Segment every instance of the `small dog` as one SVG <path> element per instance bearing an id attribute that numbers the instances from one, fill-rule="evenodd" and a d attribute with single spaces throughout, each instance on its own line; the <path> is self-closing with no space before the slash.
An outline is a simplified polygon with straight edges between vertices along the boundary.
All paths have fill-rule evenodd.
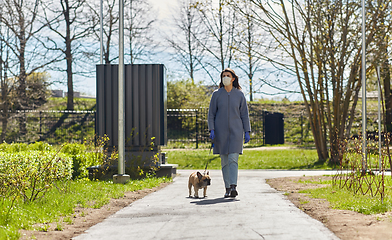
<path id="1" fill-rule="evenodd" d="M 206 197 L 207 186 L 211 184 L 211 179 L 209 175 L 209 174 L 208 170 L 207 173 L 203 175 L 199 172 L 193 172 L 189 177 L 188 185 L 189 191 L 189 197 L 191 197 L 192 196 L 191 191 L 192 185 L 193 187 L 195 192 L 194 196 L 195 198 L 199 198 L 198 193 L 199 189 L 204 188 L 204 192 L 203 196 Z"/>

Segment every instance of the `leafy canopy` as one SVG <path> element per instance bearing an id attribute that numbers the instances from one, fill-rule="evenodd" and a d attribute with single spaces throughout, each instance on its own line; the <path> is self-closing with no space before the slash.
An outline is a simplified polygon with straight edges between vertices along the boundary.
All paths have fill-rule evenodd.
<path id="1" fill-rule="evenodd" d="M 167 87 L 167 108 L 170 109 L 189 108 L 193 108 L 208 107 L 210 96 L 208 92 L 207 88 L 199 83 L 196 84 L 192 79 L 183 79 L 181 80 L 177 80 L 168 82 Z"/>

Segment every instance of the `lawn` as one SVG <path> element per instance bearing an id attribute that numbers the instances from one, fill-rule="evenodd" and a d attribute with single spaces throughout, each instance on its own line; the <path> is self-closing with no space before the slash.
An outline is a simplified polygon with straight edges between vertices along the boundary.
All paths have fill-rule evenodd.
<path id="1" fill-rule="evenodd" d="M 349 210 L 364 214 L 375 214 L 384 213 L 392 210 L 392 181 L 390 175 L 386 174 L 384 177 L 384 197 L 381 202 L 381 197 L 379 193 L 372 196 L 369 191 L 368 193 L 363 195 L 361 191 L 355 191 L 351 188 L 343 187 L 339 187 L 338 183 L 343 180 L 337 180 L 334 185 L 332 180 L 322 181 L 307 181 L 302 183 L 315 184 L 322 184 L 326 187 L 318 188 L 313 188 L 311 187 L 305 190 L 299 191 L 301 193 L 308 193 L 312 197 L 318 199 L 326 199 L 330 203 L 330 207 L 334 209 Z M 355 185 L 363 184 L 362 189 L 366 189 L 367 187 L 366 182 L 371 182 L 372 180 L 379 183 L 381 179 L 381 175 L 368 175 L 360 178 L 359 177 L 357 183 L 351 182 Z M 372 184 L 373 194 L 377 188 L 376 184 Z"/>
<path id="2" fill-rule="evenodd" d="M 332 169 L 325 163 L 319 162 L 316 150 L 312 149 L 291 149 L 249 150 L 245 149 L 243 153 L 239 158 L 239 168 L 242 169 Z M 220 169 L 220 159 L 219 155 L 214 155 L 208 150 L 176 150 L 167 152 L 168 162 L 172 164 L 178 164 L 178 169 L 205 169 L 206 164 L 209 160 L 208 169 Z"/>
<path id="3" fill-rule="evenodd" d="M 90 208 L 99 208 L 108 203 L 110 198 L 119 198 L 123 196 L 126 191 L 134 191 L 154 187 L 160 185 L 161 183 L 171 181 L 171 179 L 165 178 L 148 178 L 140 180 L 133 180 L 125 184 L 114 184 L 110 181 L 91 181 L 87 179 L 75 180 L 69 180 L 63 183 L 58 183 L 56 187 L 46 193 L 44 197 L 33 202 L 24 202 L 23 199 L 17 199 L 15 204 L 10 210 L 11 199 L 2 199 L 0 202 L 0 240 L 19 239 L 18 229 L 32 229 L 32 225 L 38 223 L 44 223 L 57 222 L 60 227 L 63 223 L 59 222 L 60 216 L 71 216 L 74 212 L 74 208 L 78 206 Z"/>

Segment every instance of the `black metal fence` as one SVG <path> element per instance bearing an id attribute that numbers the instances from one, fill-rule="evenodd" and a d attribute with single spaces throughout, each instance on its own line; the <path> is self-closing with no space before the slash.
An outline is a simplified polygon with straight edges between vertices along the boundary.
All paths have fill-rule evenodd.
<path id="1" fill-rule="evenodd" d="M 200 143 L 207 143 L 209 140 L 208 124 L 207 123 L 208 108 L 202 108 L 198 109 L 167 109 L 167 131 L 169 144 L 175 142 L 181 142 L 194 143 L 197 149 Z M 284 116 L 284 126 L 282 130 L 284 130 L 284 142 L 298 144 L 300 144 L 313 141 L 309 123 L 306 117 L 299 113 L 298 115 Z M 265 133 L 263 121 L 264 117 L 263 118 L 264 111 L 253 111 L 249 110 L 249 115 L 252 129 L 251 134 L 252 145 L 265 145 Z"/>
<path id="2" fill-rule="evenodd" d="M 44 141 L 53 144 L 61 144 L 65 142 L 83 142 L 85 138 L 94 137 L 95 133 L 95 111 L 58 111 L 54 110 L 44 111 L 29 110 L 27 111 L 23 111 L 9 112 L 7 116 L 2 115 L 0 126 L 1 140 L 8 143 L 15 142 L 19 142 L 30 143 L 38 141 Z"/>
<path id="3" fill-rule="evenodd" d="M 18 111 L 9 113 L 7 118 L 0 118 L 0 132 L 1 140 L 8 143 L 15 142 L 21 142 L 30 143 L 38 141 L 43 141 L 53 144 L 61 144 L 65 142 L 83 142 L 86 138 L 91 140 L 95 135 L 95 111 Z M 167 109 L 167 132 L 168 144 L 175 143 L 186 143 L 198 148 L 200 144 L 209 142 L 209 135 L 207 122 L 208 108 L 201 108 L 197 109 Z M 284 113 L 284 143 L 299 144 L 313 143 L 313 139 L 308 118 L 304 112 L 298 112 L 294 114 Z M 251 136 L 251 144 L 257 146 L 265 145 L 265 127 L 263 121 L 263 111 L 257 111 L 250 109 L 249 114 L 252 129 Z M 369 113 L 368 118 L 367 129 L 371 132 L 377 130 L 377 117 L 375 113 Z M 351 136 L 361 132 L 361 128 L 360 121 L 356 119 L 351 130 Z M 21 131 L 23 125 L 25 128 L 25 132 Z"/>

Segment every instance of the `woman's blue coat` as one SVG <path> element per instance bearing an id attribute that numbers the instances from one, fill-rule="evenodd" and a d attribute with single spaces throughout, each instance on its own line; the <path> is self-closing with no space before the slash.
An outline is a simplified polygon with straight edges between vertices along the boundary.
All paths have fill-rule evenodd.
<path id="1" fill-rule="evenodd" d="M 243 150 L 244 132 L 251 131 L 248 109 L 245 97 L 241 90 L 234 88 L 229 92 L 226 91 L 224 87 L 223 87 L 213 92 L 209 106 L 208 123 L 209 130 L 214 130 L 215 134 L 213 154 L 221 154 L 238 153 L 242 154 Z"/>

